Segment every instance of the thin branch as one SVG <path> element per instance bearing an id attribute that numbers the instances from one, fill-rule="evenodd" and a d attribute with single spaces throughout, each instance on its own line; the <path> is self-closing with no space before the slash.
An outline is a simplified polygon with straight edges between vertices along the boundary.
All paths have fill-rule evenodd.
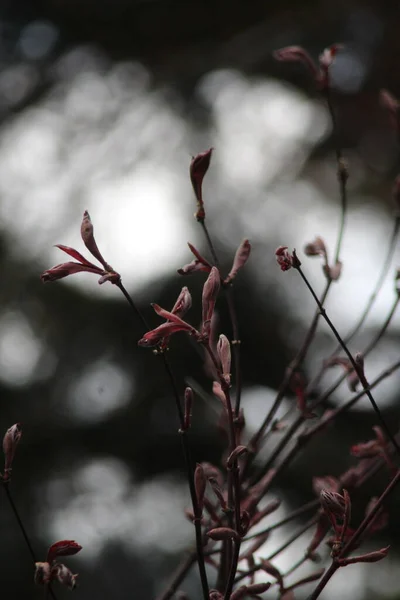
<path id="1" fill-rule="evenodd" d="M 346 354 L 352 366 L 359 378 L 361 384 L 386 434 L 396 449 L 397 452 L 400 456 L 400 448 L 384 419 L 369 388 L 369 385 L 362 370 L 358 366 L 348 348 L 330 319 L 327 314 L 323 306 L 320 302 L 307 278 L 301 269 L 300 265 L 296 265 L 296 269 L 299 273 L 314 299 L 317 304 L 322 316 Z"/>
<path id="2" fill-rule="evenodd" d="M 390 494 L 400 481 L 400 469 L 381 495 L 372 509 L 364 519 L 355 532 L 336 558 L 332 562 L 329 568 L 324 575 L 313 592 L 308 598 L 307 600 L 316 600 L 336 571 L 340 568 L 339 559 L 345 557 L 354 547 L 358 542 L 362 536 L 362 535 L 372 522 L 389 494 Z"/>
<path id="3" fill-rule="evenodd" d="M 18 510 L 14 501 L 9 487 L 9 483 L 3 482 L 3 488 L 6 494 L 8 501 L 13 512 L 19 527 L 29 551 L 29 552 L 34 563 L 38 562 L 38 561 L 28 534 L 21 518 Z M 47 587 L 50 594 L 53 600 L 57 600 L 56 596 L 52 589 L 50 585 Z"/>
<path id="4" fill-rule="evenodd" d="M 196 545 L 198 560 L 198 565 L 204 600 L 208 600 L 209 596 L 209 589 L 207 576 L 205 566 L 203 544 L 204 546 L 201 524 L 201 520 L 198 516 L 198 503 L 195 489 L 193 465 L 184 420 L 184 413 L 182 407 L 179 393 L 172 370 L 165 353 L 161 353 L 163 364 L 168 377 L 175 401 L 179 419 L 180 427 L 179 431 L 184 455 L 191 499 L 194 516 L 194 522 L 196 541 Z M 143 326 L 146 330 L 150 329 L 145 319 L 136 305 L 128 292 L 120 282 L 118 286 L 136 315 L 140 320 Z"/>

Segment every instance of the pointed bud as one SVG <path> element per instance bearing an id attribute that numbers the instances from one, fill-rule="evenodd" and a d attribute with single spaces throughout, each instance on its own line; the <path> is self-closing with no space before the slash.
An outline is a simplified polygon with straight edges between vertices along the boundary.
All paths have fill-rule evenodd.
<path id="1" fill-rule="evenodd" d="M 193 245 L 188 242 L 188 245 L 192 253 L 194 254 L 195 258 L 192 262 L 186 265 L 177 271 L 181 275 L 192 274 L 190 273 L 201 271 L 210 272 L 212 267 L 210 263 L 205 259 Z"/>
<path id="2" fill-rule="evenodd" d="M 230 539 L 240 540 L 240 537 L 236 531 L 230 528 L 226 527 L 220 527 L 212 529 L 207 532 L 207 536 L 211 538 L 212 540 L 217 541 L 229 540 Z"/>
<path id="3" fill-rule="evenodd" d="M 245 239 L 240 245 L 236 252 L 231 270 L 225 280 L 225 284 L 231 283 L 236 276 L 238 272 L 246 263 L 250 255 L 251 250 L 251 246 L 249 240 Z"/>
<path id="4" fill-rule="evenodd" d="M 35 564 L 34 583 L 38 585 L 45 585 L 49 583 L 51 579 L 51 568 L 48 562 L 36 562 Z"/>
<path id="5" fill-rule="evenodd" d="M 209 268 L 205 266 L 197 260 L 196 259 L 191 262 L 185 265 L 181 268 L 177 270 L 177 273 L 181 275 L 188 275 L 197 272 L 210 272 L 211 268 L 212 267 Z"/>
<path id="6" fill-rule="evenodd" d="M 387 556 L 390 546 L 386 547 L 379 550 L 353 557 L 347 558 L 339 558 L 338 560 L 340 567 L 346 566 L 351 564 L 362 563 L 370 563 L 379 561 L 383 559 Z"/>
<path id="7" fill-rule="evenodd" d="M 336 492 L 332 492 L 327 490 L 322 490 L 320 493 L 320 498 L 321 504 L 324 510 L 336 516 L 343 517 L 345 509 L 345 501 L 344 497 L 340 494 Z"/>
<path id="8" fill-rule="evenodd" d="M 318 236 L 314 241 L 307 244 L 304 249 L 304 253 L 308 256 L 323 256 L 327 261 L 327 251 L 325 243 L 322 238 Z"/>
<path id="9" fill-rule="evenodd" d="M 195 488 L 197 500 L 198 512 L 197 516 L 201 517 L 203 511 L 204 505 L 204 498 L 206 487 L 207 480 L 205 475 L 204 470 L 201 464 L 197 464 L 195 471 L 194 478 Z"/>
<path id="10" fill-rule="evenodd" d="M 63 540 L 55 543 L 49 548 L 47 556 L 47 561 L 51 564 L 57 557 L 62 556 L 68 556 L 77 554 L 83 548 L 73 540 Z"/>
<path id="11" fill-rule="evenodd" d="M 220 289 L 220 275 L 218 270 L 216 267 L 212 267 L 210 274 L 205 283 L 203 288 L 202 299 L 202 319 L 203 325 L 202 332 L 204 336 L 209 336 L 211 320 L 214 312 L 215 305 Z"/>
<path id="12" fill-rule="evenodd" d="M 213 383 L 213 394 L 220 400 L 223 405 L 226 410 L 227 408 L 227 401 L 225 393 L 222 388 L 221 384 L 219 382 L 215 381 Z"/>
<path id="13" fill-rule="evenodd" d="M 257 583 L 253 584 L 247 586 L 247 593 L 251 595 L 256 594 L 261 594 L 265 592 L 270 588 L 271 584 L 271 582 L 265 582 L 261 583 Z"/>
<path id="14" fill-rule="evenodd" d="M 164 338 L 169 336 L 175 333 L 182 331 L 195 335 L 196 332 L 190 325 L 186 324 L 183 325 L 179 323 L 171 322 L 167 322 L 162 324 L 158 327 L 144 334 L 144 336 L 138 341 L 138 345 L 144 347 L 153 347 L 158 345 Z"/>
<path id="15" fill-rule="evenodd" d="M 230 599 L 231 600 L 242 600 L 248 596 L 248 586 L 244 585 L 238 588 L 231 594 Z"/>
<path id="16" fill-rule="evenodd" d="M 171 311 L 174 314 L 182 318 L 186 313 L 192 306 L 192 298 L 190 293 L 187 287 L 185 285 L 182 289 Z"/>
<path id="17" fill-rule="evenodd" d="M 342 263 L 341 261 L 337 261 L 334 266 L 330 266 L 327 264 L 323 265 L 323 271 L 328 281 L 336 281 L 340 278 L 342 270 Z"/>
<path id="18" fill-rule="evenodd" d="M 299 46 L 289 46 L 278 50 L 273 53 L 274 58 L 279 61 L 288 62 L 296 61 L 304 63 L 311 73 L 316 83 L 318 84 L 320 80 L 320 73 L 318 68 L 316 64 L 309 54 L 306 50 Z"/>
<path id="19" fill-rule="evenodd" d="M 381 449 L 379 445 L 376 440 L 370 440 L 370 441 L 353 445 L 350 449 L 350 453 L 354 456 L 361 459 L 372 458 L 381 455 Z"/>
<path id="20" fill-rule="evenodd" d="M 21 426 L 18 422 L 8 429 L 3 439 L 3 450 L 5 458 L 3 481 L 8 482 L 10 478 L 13 460 L 15 455 L 16 450 L 22 435 L 22 431 Z"/>
<path id="21" fill-rule="evenodd" d="M 277 582 L 280 589 L 283 589 L 283 579 L 282 575 L 277 567 L 274 566 L 270 561 L 266 560 L 262 560 L 261 563 L 261 569 L 274 578 Z"/>
<path id="22" fill-rule="evenodd" d="M 84 211 L 83 219 L 81 225 L 81 236 L 84 243 L 87 248 L 90 252 L 104 267 L 105 271 L 114 271 L 106 262 L 103 258 L 99 250 L 96 242 L 94 236 L 94 230 L 92 222 L 89 214 L 87 210 Z"/>
<path id="23" fill-rule="evenodd" d="M 276 259 L 282 271 L 286 271 L 293 267 L 293 268 L 297 268 L 301 266 L 301 262 L 298 258 L 295 250 L 294 249 L 291 255 L 290 255 L 287 249 L 287 246 L 279 246 L 275 252 Z"/>
<path id="24" fill-rule="evenodd" d="M 223 600 L 223 594 L 218 591 L 214 589 L 211 589 L 209 593 L 209 600 Z"/>
<path id="25" fill-rule="evenodd" d="M 235 448 L 230 454 L 227 460 L 227 467 L 228 469 L 232 469 L 235 463 L 239 457 L 248 452 L 248 448 L 246 446 L 240 445 Z"/>
<path id="26" fill-rule="evenodd" d="M 52 282 L 80 272 L 87 272 L 96 274 L 103 275 L 103 270 L 98 267 L 94 266 L 88 266 L 85 264 L 78 263 L 71 261 L 66 263 L 58 264 L 42 273 L 40 277 L 43 283 Z"/>
<path id="27" fill-rule="evenodd" d="M 205 175 L 209 167 L 213 148 L 210 149 L 197 155 L 198 156 L 193 157 L 190 166 L 190 176 L 193 188 L 197 201 L 197 211 L 194 215 L 198 221 L 203 221 L 205 218 L 205 213 L 202 192 L 202 183 Z"/>
<path id="28" fill-rule="evenodd" d="M 54 569 L 56 577 L 60 583 L 66 586 L 71 590 L 75 589 L 77 585 L 76 579 L 77 581 L 78 574 L 73 574 L 71 570 L 67 568 L 64 564 L 58 564 L 52 569 Z"/>
<path id="29" fill-rule="evenodd" d="M 222 369 L 223 377 L 228 386 L 230 385 L 231 373 L 230 375 L 231 363 L 231 353 L 230 344 L 227 337 L 223 334 L 220 334 L 217 346 L 217 352 L 221 363 Z"/>
<path id="30" fill-rule="evenodd" d="M 312 482 L 313 491 L 316 495 L 320 495 L 321 491 L 337 492 L 340 486 L 340 484 L 337 478 L 332 476 L 325 476 L 321 477 L 313 477 Z"/>

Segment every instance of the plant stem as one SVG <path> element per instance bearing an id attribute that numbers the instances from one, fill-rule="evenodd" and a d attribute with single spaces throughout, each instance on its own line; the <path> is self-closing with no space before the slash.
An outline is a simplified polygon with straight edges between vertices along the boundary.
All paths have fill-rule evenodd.
<path id="1" fill-rule="evenodd" d="M 264 560 L 269 561 L 273 560 L 278 555 L 285 550 L 311 527 L 317 522 L 317 517 L 314 517 L 305 524 L 298 530 L 291 535 L 277 550 L 272 553 Z M 255 565 L 246 571 L 237 576 L 235 582 L 235 584 L 244 579 L 262 568 L 262 565 Z"/>
<path id="2" fill-rule="evenodd" d="M 331 413 L 329 417 L 318 423 L 306 431 L 299 434 L 293 446 L 276 468 L 273 476 L 263 490 L 264 495 L 267 492 L 272 483 L 292 461 L 297 455 L 301 448 L 305 446 L 318 432 L 324 430 L 328 425 L 332 421 L 340 414 L 352 407 L 358 400 L 366 394 L 366 391 L 363 389 L 350 399 Z M 297 419 L 292 424 L 270 457 L 268 461 L 257 475 L 254 482 L 258 481 L 271 467 L 274 461 L 277 459 L 284 448 L 293 438 L 293 436 L 305 420 L 303 416 L 299 415 Z M 390 367 L 386 369 L 369 385 L 369 389 L 373 389 L 380 383 L 400 368 L 400 361 L 395 361 Z M 316 406 L 322 402 L 324 397 L 320 397 L 310 406 L 310 410 L 314 409 Z"/>
<path id="3" fill-rule="evenodd" d="M 372 509 L 359 526 L 353 535 L 333 562 L 322 578 L 313 592 L 308 598 L 307 600 L 316 600 L 327 584 L 333 575 L 340 567 L 338 559 L 345 557 L 359 541 L 362 535 L 374 519 L 387 497 L 400 481 L 400 470 L 399 470 L 384 491 Z"/>
<path id="4" fill-rule="evenodd" d="M 197 498 L 194 481 L 194 473 L 189 444 L 187 438 L 187 433 L 184 422 L 184 415 L 181 404 L 179 394 L 173 374 L 165 353 L 162 356 L 164 365 L 170 381 L 171 387 L 173 390 L 180 422 L 180 434 L 185 460 L 190 493 L 194 516 L 194 522 L 196 541 L 196 547 L 198 559 L 198 564 L 204 600 L 208 600 L 209 592 L 208 581 L 205 566 L 203 544 L 204 546 L 201 523 L 201 516 L 199 516 L 199 511 Z"/>
<path id="5" fill-rule="evenodd" d="M 38 562 L 31 542 L 25 527 L 23 523 L 18 510 L 14 501 L 9 487 L 9 483 L 3 482 L 3 488 L 6 494 L 7 499 L 13 512 L 19 527 L 29 551 L 29 552 L 34 563 Z M 49 584 L 48 591 L 53 599 L 54 600 L 58 600 Z"/>
<path id="6" fill-rule="evenodd" d="M 156 600 L 169 600 L 174 595 L 177 590 L 179 586 L 185 578 L 188 572 L 193 565 L 196 561 L 197 551 L 189 553 L 182 562 L 177 568 L 175 572 L 172 576 L 170 581 L 166 589 L 158 596 L 157 596 Z"/>
<path id="7" fill-rule="evenodd" d="M 180 425 L 179 431 L 184 455 L 191 499 L 194 516 L 194 524 L 195 530 L 198 565 L 204 600 L 209 600 L 209 589 L 207 576 L 205 566 L 203 544 L 204 546 L 201 524 L 201 518 L 199 518 L 199 513 L 194 481 L 194 473 L 190 450 L 184 420 L 184 413 L 181 404 L 179 393 L 171 367 L 165 353 L 161 353 L 163 364 L 168 377 L 175 401 Z M 125 297 L 135 314 L 140 320 L 144 328 L 148 331 L 150 328 L 142 314 L 121 282 L 119 282 L 118 286 Z"/>
<path id="8" fill-rule="evenodd" d="M 232 527 L 234 523 L 236 532 L 241 536 L 241 523 L 240 504 L 241 500 L 239 470 L 236 457 L 232 466 L 228 468 L 228 504 L 230 511 L 228 515 L 229 526 Z M 219 368 L 218 362 L 208 342 L 205 347 L 214 365 L 223 391 L 226 399 L 226 406 L 228 421 L 229 452 L 230 454 L 236 449 L 236 436 L 234 420 L 234 415 L 228 386 Z M 240 537 L 233 542 L 233 552 L 229 551 L 230 565 L 229 573 L 224 595 L 224 600 L 229 600 L 232 590 L 235 578 L 240 550 Z M 233 518 L 232 511 L 234 511 L 234 520 Z M 224 558 L 222 555 L 221 564 Z"/>
<path id="9" fill-rule="evenodd" d="M 232 328 L 232 341 L 235 369 L 235 412 L 238 416 L 240 408 L 242 387 L 241 367 L 240 360 L 240 339 L 239 328 L 235 305 L 234 301 L 232 284 L 224 287 L 226 293 L 228 309 L 230 319 Z M 216 267 L 220 270 L 220 263 L 211 237 L 204 219 L 199 220 L 199 221 L 203 231 L 213 260 Z"/>
<path id="10" fill-rule="evenodd" d="M 339 334 L 337 330 L 328 316 L 323 306 L 320 302 L 311 285 L 302 270 L 300 264 L 294 268 L 296 268 L 317 304 L 322 316 L 346 354 L 353 368 L 357 374 L 361 384 L 385 432 L 395 448 L 398 454 L 400 455 L 400 447 L 396 441 L 381 413 L 369 388 L 369 385 L 362 370 L 359 367 L 355 361 L 347 346 Z"/>

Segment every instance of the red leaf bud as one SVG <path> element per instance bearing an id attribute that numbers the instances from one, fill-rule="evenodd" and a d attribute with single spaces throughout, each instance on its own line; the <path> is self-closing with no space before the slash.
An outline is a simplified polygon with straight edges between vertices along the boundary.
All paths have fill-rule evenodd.
<path id="1" fill-rule="evenodd" d="M 248 596 L 248 586 L 244 585 L 238 588 L 231 594 L 230 599 L 231 600 L 241 600 L 247 596 Z"/>
<path id="2" fill-rule="evenodd" d="M 16 423 L 7 430 L 4 436 L 3 441 L 3 450 L 5 458 L 3 481 L 5 482 L 9 481 L 12 467 L 12 465 L 16 450 L 22 435 L 22 431 L 20 423 Z"/>
<path id="3" fill-rule="evenodd" d="M 185 329 L 192 329 L 192 327 L 178 316 L 177 314 L 162 308 L 157 303 L 152 303 L 152 307 L 156 313 L 161 317 L 166 319 L 169 321 L 181 326 Z"/>
<path id="4" fill-rule="evenodd" d="M 106 271 L 112 271 L 112 269 L 106 262 L 103 258 L 99 250 L 94 237 L 94 230 L 92 222 L 89 214 L 87 210 L 85 210 L 82 221 L 81 226 L 81 236 L 84 243 L 87 248 L 90 252 L 103 266 Z"/>
<path id="5" fill-rule="evenodd" d="M 322 238 L 318 236 L 314 241 L 307 244 L 304 249 L 304 253 L 308 256 L 323 256 L 327 260 L 327 252 L 325 243 Z"/>
<path id="6" fill-rule="evenodd" d="M 320 493 L 320 498 L 321 504 L 324 510 L 334 515 L 341 517 L 344 515 L 345 507 L 345 501 L 344 497 L 340 494 L 336 492 L 332 492 L 327 490 L 322 490 Z"/>
<path id="7" fill-rule="evenodd" d="M 194 477 L 194 481 L 197 500 L 198 512 L 197 516 L 200 517 L 202 514 L 204 506 L 204 498 L 206 487 L 207 482 L 203 467 L 199 464 L 197 464 L 195 471 Z"/>
<path id="8" fill-rule="evenodd" d="M 138 341 L 138 345 L 144 347 L 152 347 L 156 346 L 166 337 L 178 332 L 183 331 L 193 334 L 196 332 L 191 326 L 187 324 L 183 325 L 175 322 L 167 322 L 162 324 L 156 328 L 144 334 L 144 336 Z"/>
<path id="9" fill-rule="evenodd" d="M 253 584 L 247 586 L 247 590 L 248 594 L 261 594 L 268 590 L 271 586 L 271 582 L 265 582 L 261 583 L 257 583 Z"/>
<path id="10" fill-rule="evenodd" d="M 67 568 L 64 564 L 58 564 L 53 567 L 56 577 L 60 583 L 66 586 L 71 590 L 75 589 L 77 585 L 76 580 L 79 574 L 73 574 L 71 570 Z"/>
<path id="11" fill-rule="evenodd" d="M 242 445 L 238 446 L 232 451 L 227 459 L 227 467 L 228 469 L 232 469 L 236 460 L 243 454 L 248 452 L 248 448 L 245 446 Z"/>
<path id="12" fill-rule="evenodd" d="M 223 594 L 218 591 L 214 589 L 211 589 L 209 593 L 209 600 L 223 600 Z"/>
<path id="13" fill-rule="evenodd" d="M 222 388 L 221 384 L 219 382 L 215 381 L 213 383 L 213 393 L 222 403 L 225 408 L 227 408 L 227 401 L 225 393 Z"/>
<path id="14" fill-rule="evenodd" d="M 51 580 L 51 568 L 49 562 L 36 562 L 35 564 L 34 583 L 38 585 L 43 585 L 48 584 Z"/>
<path id="15" fill-rule="evenodd" d="M 205 266 L 197 260 L 196 259 L 191 262 L 185 265 L 181 268 L 177 270 L 177 273 L 181 275 L 186 275 L 191 274 L 197 272 L 209 272 L 210 270 L 211 269 Z"/>
<path id="16" fill-rule="evenodd" d="M 383 559 L 387 556 L 390 546 L 381 549 L 377 551 L 375 551 L 354 557 L 344 558 L 339 558 L 338 561 L 341 567 L 357 563 L 368 563 L 375 562 L 379 561 Z"/>
<path id="17" fill-rule="evenodd" d="M 319 496 L 322 491 L 337 492 L 340 486 L 340 484 L 337 478 L 332 476 L 327 476 L 323 477 L 313 477 L 312 484 L 313 490 L 315 494 Z"/>
<path id="18" fill-rule="evenodd" d="M 270 561 L 266 560 L 262 560 L 261 563 L 261 569 L 274 578 L 277 582 L 280 588 L 283 589 L 283 579 L 281 574 L 278 568 L 273 565 Z"/>
<path id="19" fill-rule="evenodd" d="M 220 334 L 217 346 L 217 352 L 221 363 L 223 376 L 224 379 L 227 384 L 230 385 L 231 373 L 230 375 L 231 363 L 231 350 L 229 340 L 224 334 Z"/>
<path id="20" fill-rule="evenodd" d="M 57 557 L 62 556 L 67 556 L 76 554 L 83 548 L 73 540 L 63 540 L 55 543 L 49 548 L 47 556 L 47 561 L 51 564 Z"/>
<path id="21" fill-rule="evenodd" d="M 89 266 L 85 264 L 77 263 L 71 261 L 66 263 L 58 264 L 42 273 L 40 277 L 43 283 L 52 282 L 80 272 L 87 272 L 96 274 L 103 275 L 104 271 L 95 265 Z"/>
<path id="22" fill-rule="evenodd" d="M 216 301 L 220 288 L 220 275 L 218 270 L 216 267 L 212 267 L 211 271 L 203 287 L 202 300 L 202 314 L 203 328 L 202 333 L 208 337 L 210 325 L 214 310 Z"/>
<path id="23" fill-rule="evenodd" d="M 282 271 L 286 271 L 293 267 L 293 263 L 292 258 L 288 251 L 287 250 L 288 246 L 280 246 L 276 249 L 275 253 L 276 259 Z"/>
<path id="24" fill-rule="evenodd" d="M 213 148 L 210 149 L 197 155 L 198 156 L 193 157 L 190 166 L 190 176 L 193 188 L 197 201 L 197 210 L 195 217 L 200 221 L 205 219 L 205 213 L 202 194 L 202 183 L 205 175 L 209 167 Z"/>
<path id="25" fill-rule="evenodd" d="M 190 308 L 192 304 L 192 300 L 191 295 L 187 287 L 185 285 L 182 289 L 171 311 L 174 314 L 182 318 Z"/>
<path id="26" fill-rule="evenodd" d="M 209 530 L 206 535 L 212 539 L 212 540 L 216 541 L 227 540 L 231 539 L 240 540 L 239 534 L 233 529 L 226 527 L 220 527 Z"/>
<path id="27" fill-rule="evenodd" d="M 303 62 L 307 67 L 310 71 L 313 76 L 315 81 L 318 82 L 320 81 L 320 75 L 319 70 L 316 64 L 309 54 L 306 50 L 299 46 L 288 46 L 274 52 L 273 55 L 277 60 L 286 62 L 290 62 L 294 61 Z"/>
<path id="28" fill-rule="evenodd" d="M 350 449 L 351 454 L 356 457 L 361 459 L 370 458 L 376 457 L 376 456 L 381 454 L 381 449 L 378 444 L 376 440 L 370 440 L 370 441 L 353 445 Z"/>
<path id="29" fill-rule="evenodd" d="M 238 272 L 246 263 L 250 255 L 251 250 L 251 246 L 249 240 L 245 238 L 238 248 L 236 252 L 231 270 L 225 280 L 225 284 L 231 283 L 231 282 L 236 276 Z"/>
<path id="30" fill-rule="evenodd" d="M 212 267 L 210 263 L 205 259 L 202 256 L 193 245 L 188 242 L 188 245 L 192 253 L 194 254 L 195 258 L 192 262 L 186 265 L 180 269 L 178 269 L 178 273 L 182 275 L 190 274 L 194 272 L 201 271 L 210 272 Z"/>
<path id="31" fill-rule="evenodd" d="M 342 263 L 341 261 L 337 261 L 334 266 L 330 266 L 326 263 L 323 267 L 323 271 L 327 279 L 331 281 L 337 281 L 340 277 L 342 270 Z"/>
<path id="32" fill-rule="evenodd" d="M 100 268 L 95 265 L 86 259 L 83 255 L 73 248 L 71 247 L 60 244 L 56 244 L 55 246 L 79 262 L 90 267 L 98 268 Z"/>

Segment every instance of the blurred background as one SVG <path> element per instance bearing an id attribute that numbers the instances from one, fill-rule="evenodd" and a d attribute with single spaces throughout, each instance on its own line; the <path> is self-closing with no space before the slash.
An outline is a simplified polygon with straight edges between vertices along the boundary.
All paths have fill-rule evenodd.
<path id="1" fill-rule="evenodd" d="M 124 284 L 154 327 L 160 322 L 150 309 L 150 301 L 171 308 L 183 284 L 190 287 L 194 301 L 190 322 L 198 324 L 203 273 L 183 279 L 175 271 L 192 260 L 186 242 L 208 252 L 194 216 L 195 204 L 188 173 L 191 156 L 212 146 L 216 148 L 204 186 L 208 225 L 226 272 L 239 243 L 246 237 L 253 243 L 252 257 L 235 284 L 243 353 L 244 401 L 248 436 L 255 430 L 271 404 L 286 366 L 300 345 L 314 312 L 314 304 L 295 273 L 282 273 L 276 266 L 274 251 L 279 244 L 297 248 L 302 258 L 304 244 L 322 235 L 332 257 L 339 221 L 339 199 L 331 121 L 326 108 L 302 64 L 275 63 L 271 52 L 286 45 L 301 44 L 316 58 L 333 41 L 345 44 L 332 69 L 333 99 L 338 121 L 338 136 L 350 168 L 348 222 L 342 253 L 343 275 L 328 299 L 327 310 L 342 334 L 350 330 L 369 298 L 386 253 L 395 215 L 390 190 L 399 165 L 397 140 L 378 98 L 381 87 L 400 97 L 400 8 L 397 2 L 343 0 L 265 1 L 102 0 L 2 0 L 0 7 L 0 353 L 1 431 L 21 421 L 23 436 L 14 465 L 12 492 L 40 559 L 44 559 L 48 545 L 59 539 L 76 539 L 84 549 L 65 563 L 81 575 L 77 598 L 150 600 L 160 592 L 193 539 L 192 527 L 183 514 L 189 500 L 174 403 L 160 365 L 151 352 L 136 345 L 143 332 L 120 293 L 110 283 L 99 287 L 96 276 L 82 273 L 44 287 L 38 275 L 66 258 L 53 244 L 65 244 L 83 250 L 79 227 L 84 209 L 89 209 L 102 255 L 122 274 Z M 283 499 L 279 516 L 313 498 L 312 475 L 338 475 L 357 461 L 349 455 L 350 444 L 371 439 L 375 417 L 365 399 L 312 444 L 280 480 L 272 495 Z M 169 353 L 181 390 L 188 381 L 201 392 L 195 401 L 191 442 L 195 460 L 219 463 L 223 447 L 218 426 L 218 405 L 209 395 L 210 385 L 200 359 L 184 338 L 177 336 Z M 391 556 L 377 566 L 355 565 L 336 575 L 322 597 L 350 599 L 400 598 L 398 576 L 400 518 L 395 495 L 391 496 L 391 526 L 371 547 L 392 544 Z M 32 562 L 3 493 L 0 514 L 0 577 L 4 598 L 41 598 L 43 590 L 34 588 Z M 352 351 L 361 350 L 380 328 L 394 300 L 394 273 L 400 258 L 396 250 L 389 275 L 361 334 L 351 344 Z M 370 380 L 398 358 L 400 321 L 396 315 L 388 333 L 365 364 Z M 376 397 L 394 431 L 399 420 L 398 373 L 379 387 Z M 304 367 L 306 376 L 313 375 L 335 344 L 323 323 Z M 302 555 L 308 539 L 304 537 L 275 561 L 284 570 Z M 319 259 L 304 259 L 304 267 L 318 292 L 325 285 Z M 259 555 L 270 553 L 293 532 L 291 524 L 274 535 Z M 371 495 L 380 493 L 386 478 L 373 479 L 360 502 L 362 510 Z M 185 588 L 192 600 L 199 599 L 196 570 L 192 571 Z M 231 335 L 224 302 L 219 303 L 220 330 Z M 350 393 L 344 384 L 331 399 L 331 407 L 347 399 Z M 296 402 L 289 395 L 282 412 Z M 57 586 L 58 599 L 70 594 Z M 295 593 L 301 599 L 312 588 Z"/>

